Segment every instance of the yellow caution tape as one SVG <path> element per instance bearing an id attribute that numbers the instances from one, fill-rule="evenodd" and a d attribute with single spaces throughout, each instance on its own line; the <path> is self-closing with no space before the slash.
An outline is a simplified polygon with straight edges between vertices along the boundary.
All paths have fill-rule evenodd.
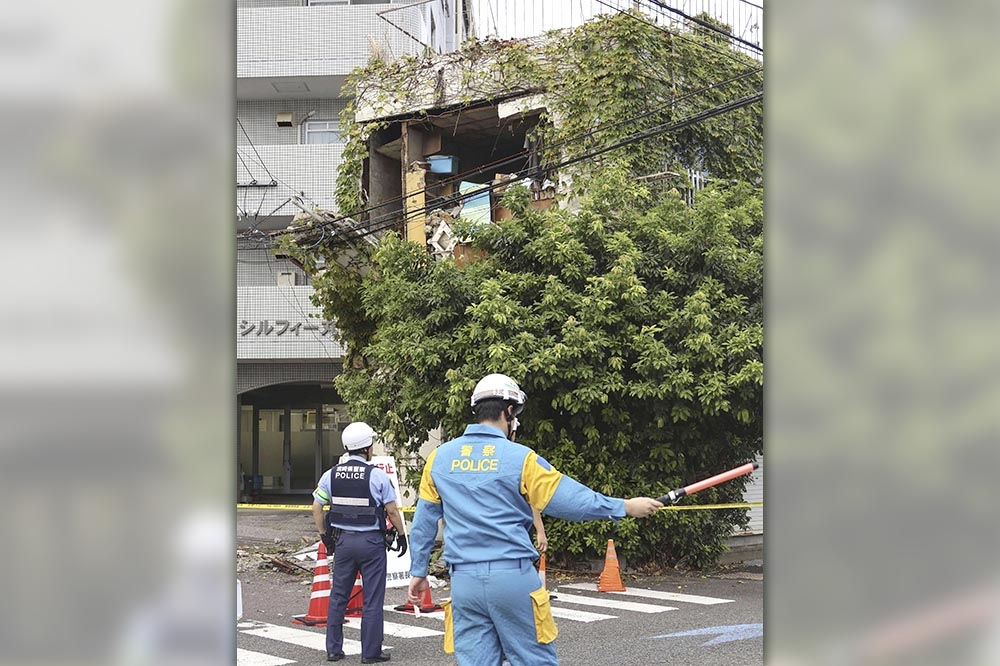
<path id="1" fill-rule="evenodd" d="M 659 510 L 672 510 L 676 511 L 685 510 L 701 510 L 724 509 L 754 508 L 763 506 L 763 502 L 751 502 L 749 503 L 715 504 L 716 505 L 695 505 L 673 506 L 664 506 Z"/>
<path id="2" fill-rule="evenodd" d="M 705 510 L 750 508 L 763 507 L 763 502 L 751 502 L 747 503 L 740 503 L 705 505 L 664 506 L 659 510 L 670 510 L 674 511 L 689 510 Z M 244 509 L 300 511 L 311 511 L 311 505 L 296 505 L 239 503 L 237 503 L 237 509 Z M 399 508 L 400 512 L 404 514 L 411 514 L 415 512 L 415 507 L 408 506 Z"/>
<path id="3" fill-rule="evenodd" d="M 257 509 L 264 510 L 306 511 L 311 511 L 311 504 L 299 504 L 293 505 L 277 504 L 238 503 L 236 506 L 237 509 L 246 509 L 253 510 Z M 412 513 L 415 511 L 415 507 L 400 507 L 400 511 L 405 514 Z"/>

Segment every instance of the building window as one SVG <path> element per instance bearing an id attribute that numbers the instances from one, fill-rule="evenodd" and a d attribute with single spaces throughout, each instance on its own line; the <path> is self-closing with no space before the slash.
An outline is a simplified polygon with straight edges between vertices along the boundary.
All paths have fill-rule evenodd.
<path id="1" fill-rule="evenodd" d="M 343 143 L 339 131 L 339 123 L 336 121 L 314 121 L 310 120 L 305 122 L 303 126 L 303 143 L 310 144 L 332 144 Z"/>

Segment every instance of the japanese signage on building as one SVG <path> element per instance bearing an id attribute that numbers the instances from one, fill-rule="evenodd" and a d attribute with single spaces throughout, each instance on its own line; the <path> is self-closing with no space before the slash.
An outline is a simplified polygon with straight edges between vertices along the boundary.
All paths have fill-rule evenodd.
<path id="1" fill-rule="evenodd" d="M 314 290 L 309 286 L 280 286 L 276 287 L 247 286 L 238 288 L 236 322 L 237 360 L 262 359 L 315 359 L 334 360 L 342 357 L 343 349 L 338 339 L 334 323 L 323 318 L 321 310 L 310 302 Z"/>
<path id="2" fill-rule="evenodd" d="M 239 322 L 239 336 L 256 335 L 272 336 L 279 337 L 284 335 L 293 336 L 314 333 L 323 336 L 332 336 L 335 331 L 334 322 L 313 320 L 301 321 L 293 321 L 281 319 L 275 320 L 264 319 L 259 321 L 249 321 L 244 319 Z"/>

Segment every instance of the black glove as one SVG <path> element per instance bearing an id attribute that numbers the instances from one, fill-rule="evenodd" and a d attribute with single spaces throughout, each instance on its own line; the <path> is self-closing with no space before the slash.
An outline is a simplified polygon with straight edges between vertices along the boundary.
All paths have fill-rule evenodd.
<path id="1" fill-rule="evenodd" d="M 395 527 L 390 527 L 383 533 L 384 543 L 386 550 L 389 551 L 395 550 L 394 546 L 395 540 L 396 542 L 397 531 Z"/>
<path id="2" fill-rule="evenodd" d="M 407 541 L 405 535 L 399 532 L 395 527 L 390 527 L 384 534 L 385 546 L 387 551 L 400 551 L 397 557 L 401 557 L 407 552 Z"/>
<path id="3" fill-rule="evenodd" d="M 402 557 L 407 551 L 407 540 L 404 534 L 400 532 L 396 537 L 396 547 L 399 551 L 399 555 L 396 557 Z"/>
<path id="4" fill-rule="evenodd" d="M 331 554 L 335 551 L 336 541 L 331 533 L 326 533 L 321 536 L 321 540 L 325 547 L 328 554 Z"/>

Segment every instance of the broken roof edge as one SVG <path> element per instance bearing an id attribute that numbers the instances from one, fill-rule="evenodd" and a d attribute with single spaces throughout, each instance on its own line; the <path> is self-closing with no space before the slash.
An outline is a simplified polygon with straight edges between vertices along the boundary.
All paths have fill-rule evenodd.
<path id="1" fill-rule="evenodd" d="M 436 105 L 402 109 L 381 109 L 381 113 L 373 107 L 366 107 L 360 99 L 357 104 L 357 111 L 355 115 L 355 121 L 362 124 L 376 121 L 391 122 L 398 122 L 432 116 L 448 115 L 459 111 L 480 109 L 493 106 L 497 107 L 499 117 L 504 118 L 520 114 L 527 114 L 547 108 L 545 101 L 545 90 L 541 87 L 511 92 L 507 94 L 471 100 L 458 101 L 445 105 Z M 516 104 L 520 100 L 524 100 L 529 106 Z"/>
<path id="2" fill-rule="evenodd" d="M 434 111 L 439 113 L 496 103 L 545 91 L 543 82 L 530 73 L 533 63 L 542 63 L 546 57 L 544 45 L 556 35 L 548 34 L 526 39 L 469 41 L 461 51 L 430 56 L 426 59 L 388 71 L 383 69 L 359 81 L 355 93 L 355 121 L 360 123 L 404 120 Z M 523 56 L 511 61 L 512 54 Z"/>

